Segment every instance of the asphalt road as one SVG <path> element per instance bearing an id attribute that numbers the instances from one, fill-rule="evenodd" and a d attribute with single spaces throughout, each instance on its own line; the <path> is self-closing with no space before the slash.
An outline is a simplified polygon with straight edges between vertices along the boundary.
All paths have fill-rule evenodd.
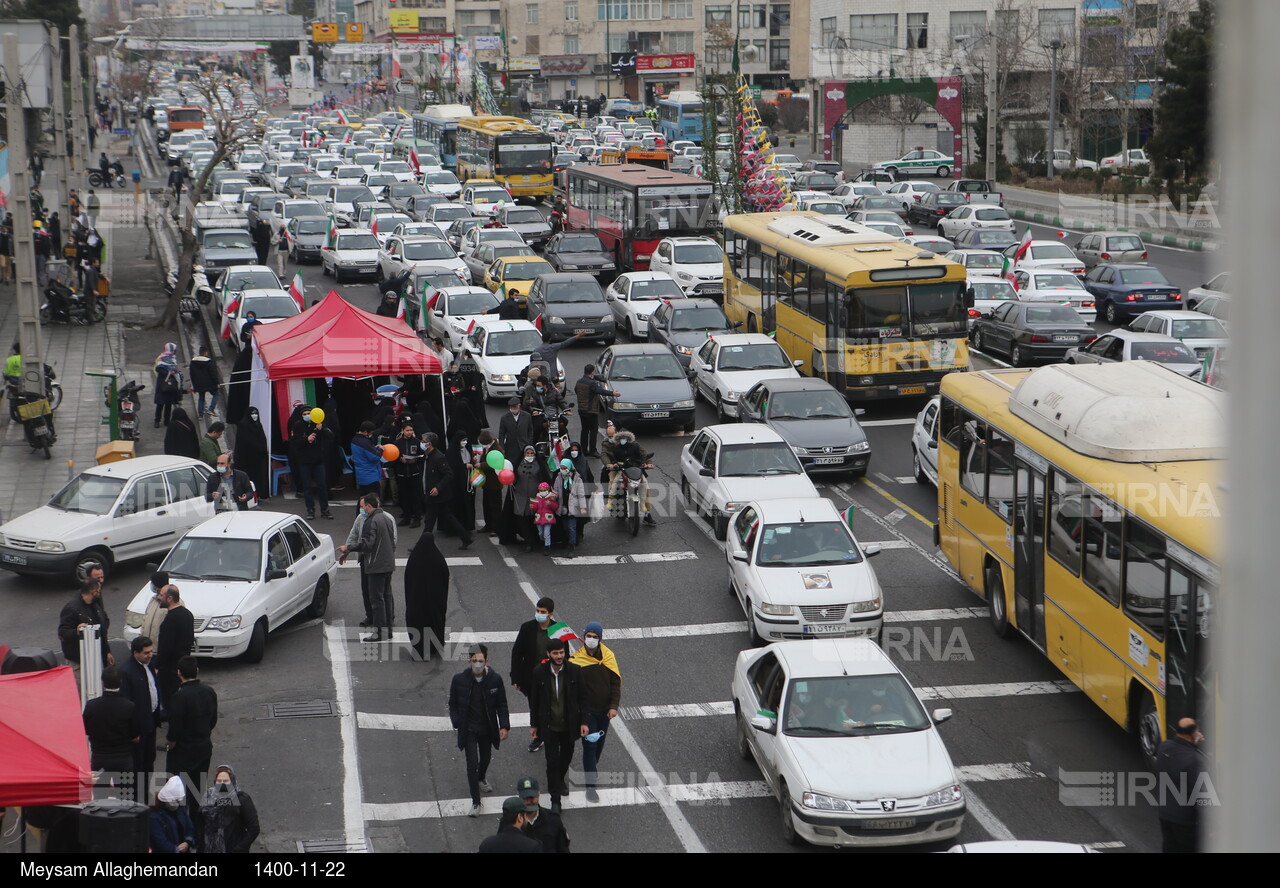
<path id="1" fill-rule="evenodd" d="M 354 849 L 470 852 L 494 830 L 501 801 L 525 774 L 545 779 L 544 756 L 526 752 L 526 731 L 518 727 L 494 758 L 483 818 L 469 819 L 464 762 L 447 727 L 446 697 L 450 676 L 464 668 L 467 641 L 489 642 L 493 665 L 505 680 L 514 633 L 541 594 L 556 598 L 558 615 L 576 629 L 599 619 L 623 670 L 623 712 L 608 741 L 602 763 L 602 802 L 588 806 L 579 790 L 566 801 L 564 818 L 576 851 L 790 851 L 780 834 L 779 811 L 754 764 L 737 757 L 733 716 L 725 712 L 735 656 L 748 644 L 742 611 L 728 595 L 723 552 L 704 521 L 686 515 L 678 496 L 680 436 L 641 432 L 641 443 L 656 453 L 652 480 L 660 524 L 632 538 L 610 518 L 590 527 L 575 562 L 512 553 L 483 538 L 463 554 L 454 539 L 438 538 L 453 563 L 448 626 L 457 654 L 446 664 L 415 662 L 404 645 L 359 645 L 361 609 L 357 570 L 341 569 L 324 622 L 299 618 L 271 635 L 263 664 L 206 660 L 202 675 L 220 693 L 222 717 L 214 737 L 216 762 L 231 762 L 259 807 L 267 850 L 296 851 L 300 842 L 338 842 Z M 1065 681 L 1050 662 L 1023 640 L 999 641 L 990 630 L 983 602 L 962 586 L 930 541 L 937 494 L 911 480 L 910 424 L 920 402 L 871 405 L 864 416 L 875 457 L 864 481 L 825 480 L 819 490 L 840 505 L 855 503 L 857 538 L 887 546 L 873 562 L 886 596 L 886 647 L 911 682 L 957 713 L 940 731 L 966 786 L 970 809 L 959 842 L 1017 838 L 1089 843 L 1108 849 L 1157 851 L 1160 836 L 1154 812 L 1143 804 L 1074 807 L 1060 799 L 1061 771 L 1121 774 L 1145 770 L 1133 740 Z M 72 591 L 0 573 L 8 643 L 50 646 L 57 614 Z M 150 575 L 144 565 L 130 563 L 111 576 L 106 594 L 115 635 L 124 626 L 125 606 Z M 1186 289 L 1208 277 L 1203 255 L 1156 248 L 1151 260 Z M 312 701 L 331 704 L 332 714 L 306 718 L 272 718 L 271 704 Z M 338 520 L 315 523 L 342 542 L 355 511 L 350 495 L 333 506 Z M 356 305 L 372 310 L 378 297 L 373 284 L 345 284 L 336 289 Z M 308 302 L 334 286 L 314 265 L 303 270 Z M 572 378 L 599 348 L 578 346 L 561 353 Z M 526 725 L 524 698 L 507 688 L 515 725 Z M 301 513 L 301 501 L 287 497 L 270 501 L 270 508 Z M 712 408 L 699 403 L 699 426 L 715 422 Z M 417 533 L 405 531 L 398 552 L 406 558 Z M 397 609 L 402 608 L 403 581 L 396 575 Z"/>

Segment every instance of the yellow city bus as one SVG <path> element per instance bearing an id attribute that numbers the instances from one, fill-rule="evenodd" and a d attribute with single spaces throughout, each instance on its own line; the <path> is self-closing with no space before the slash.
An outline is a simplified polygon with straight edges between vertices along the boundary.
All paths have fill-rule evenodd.
<path id="1" fill-rule="evenodd" d="M 670 169 L 671 153 L 665 149 L 622 148 L 612 147 L 602 151 L 597 162 L 599 165 L 628 164 L 636 164 L 648 166 L 664 170 Z"/>
<path id="2" fill-rule="evenodd" d="M 946 558 L 968 586 L 987 599 L 994 630 L 1002 637 L 1018 630 L 1115 722 L 1135 733 L 1149 760 L 1171 724 L 1185 715 L 1212 722 L 1217 688 L 1207 650 L 1218 594 L 1225 414 L 1225 395 L 1149 361 L 1104 365 L 1054 365 L 1037 369 L 994 370 L 949 376 L 942 385 L 937 437 L 939 511 L 935 534 Z"/>
<path id="3" fill-rule="evenodd" d="M 457 174 L 464 182 L 471 178 L 492 179 L 504 185 L 514 197 L 550 197 L 552 193 L 552 161 L 554 150 L 551 136 L 520 118 L 488 115 L 459 119 L 456 138 L 457 150 Z"/>
<path id="4" fill-rule="evenodd" d="M 804 373 L 827 380 L 851 401 L 921 396 L 936 393 L 944 375 L 968 369 L 966 281 L 964 267 L 843 218 L 807 212 L 774 212 L 727 216 L 723 228 L 726 262 L 724 307 L 730 321 L 741 321 L 744 331 L 771 333 L 792 361 L 802 361 Z"/>

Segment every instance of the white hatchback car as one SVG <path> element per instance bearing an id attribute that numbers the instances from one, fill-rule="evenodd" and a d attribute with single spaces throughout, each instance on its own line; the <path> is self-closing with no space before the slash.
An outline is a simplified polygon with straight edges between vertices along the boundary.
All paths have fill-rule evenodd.
<path id="1" fill-rule="evenodd" d="M 482 392 L 486 401 L 516 395 L 518 374 L 530 363 L 529 359 L 532 352 L 541 348 L 543 344 L 542 335 L 532 322 L 525 320 L 502 320 L 491 317 L 478 322 L 473 330 L 464 340 L 463 346 L 470 354 L 483 378 Z M 557 382 L 564 378 L 564 366 L 557 360 Z"/>
<path id="2" fill-rule="evenodd" d="M 88 468 L 70 481 L 44 505 L 0 525 L 0 567 L 22 575 L 56 577 L 79 583 L 86 577 L 88 564 L 95 562 L 110 568 L 114 563 L 163 553 L 185 532 L 213 515 L 215 506 L 204 497 L 210 468 L 200 461 L 186 457 L 157 455 L 140 457 Z"/>
<path id="3" fill-rule="evenodd" d="M 338 568 L 331 536 L 315 533 L 303 519 L 292 514 L 259 510 L 222 512 L 188 531 L 173 547 L 160 566 L 180 589 L 183 601 L 194 617 L 195 653 L 197 657 L 228 658 L 243 655 L 248 663 L 262 660 L 268 633 L 305 610 L 313 618 L 324 617 Z M 128 605 L 124 636 L 129 642 L 140 634 L 143 617 L 153 594 L 149 582 Z"/>
<path id="4" fill-rule="evenodd" d="M 476 216 L 493 216 L 500 208 L 515 205 L 515 200 L 504 187 L 494 184 L 468 184 L 464 187 L 460 201 Z"/>
<path id="5" fill-rule="evenodd" d="M 936 396 L 929 400 L 917 416 L 912 430 L 912 463 L 915 480 L 919 483 L 937 486 L 938 476 L 937 426 L 940 407 L 940 397 Z"/>
<path id="6" fill-rule="evenodd" d="M 442 339 L 453 354 L 459 354 L 472 323 L 484 320 L 488 310 L 497 306 L 501 300 L 496 294 L 484 287 L 465 285 L 441 288 L 433 286 L 424 294 L 429 310 L 427 326 L 430 336 Z"/>
<path id="7" fill-rule="evenodd" d="M 663 272 L 671 276 L 689 298 L 708 297 L 722 300 L 724 289 L 724 253 L 718 243 L 709 237 L 669 237 L 661 240 L 651 256 L 649 270 Z"/>
<path id="8" fill-rule="evenodd" d="M 908 845 L 950 839 L 961 831 L 966 810 L 964 792 L 936 725 L 952 717 L 951 709 L 937 709 L 928 715 L 918 694 L 881 648 L 866 639 L 822 640 L 776 644 L 739 653 L 731 684 L 740 756 L 755 760 L 781 809 L 781 834 L 786 841 L 839 847 Z"/>
<path id="9" fill-rule="evenodd" d="M 620 274 L 605 291 L 605 297 L 619 327 L 623 329 L 632 341 L 643 340 L 647 335 L 649 317 L 665 299 L 684 299 L 684 293 L 679 284 L 668 273 L 657 271 L 636 271 Z"/>
<path id="10" fill-rule="evenodd" d="M 880 552 L 880 546 L 860 547 L 833 503 L 823 497 L 751 501 L 738 510 L 731 523 L 725 551 L 730 575 L 730 594 L 737 598 L 746 614 L 751 643 L 758 645 L 772 641 L 837 636 L 879 638 L 882 623 L 883 599 L 880 584 L 866 559 Z"/>
<path id="11" fill-rule="evenodd" d="M 456 272 L 461 276 L 470 274 L 466 266 L 448 242 L 431 236 L 401 236 L 393 235 L 388 237 L 378 255 L 378 273 L 381 278 L 391 278 L 407 270 L 430 267 L 435 268 L 446 268 Z"/>
<path id="12" fill-rule="evenodd" d="M 738 399 L 756 384 L 767 379 L 786 379 L 799 378 L 798 368 L 803 362 L 790 360 L 772 337 L 761 333 L 720 334 L 702 344 L 690 358 L 695 393 L 716 408 L 719 421 L 738 416 Z"/>
<path id="13" fill-rule="evenodd" d="M 321 254 L 322 266 L 322 273 L 326 275 L 332 274 L 336 282 L 341 283 L 347 278 L 361 276 L 374 277 L 378 276 L 380 244 L 376 235 L 367 229 L 349 229 L 338 231 L 334 245 L 324 247 Z"/>
<path id="14" fill-rule="evenodd" d="M 732 515 L 749 502 L 772 499 L 819 496 L 792 449 L 776 431 L 762 424 L 730 424 L 706 426 L 683 448 L 681 456 L 681 491 L 687 505 L 710 520 L 717 540 L 725 540 Z"/>
<path id="15" fill-rule="evenodd" d="M 1013 221 L 1006 211 L 1000 206 L 979 204 L 958 207 L 938 221 L 937 230 L 941 236 L 954 240 L 960 231 L 971 229 L 1013 230 Z"/>

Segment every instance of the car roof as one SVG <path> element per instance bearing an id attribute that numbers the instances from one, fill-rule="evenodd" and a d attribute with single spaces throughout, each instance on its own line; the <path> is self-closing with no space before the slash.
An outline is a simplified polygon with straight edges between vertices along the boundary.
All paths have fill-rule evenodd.
<path id="1" fill-rule="evenodd" d="M 760 384 L 766 386 L 771 393 L 801 391 L 837 391 L 825 380 L 810 378 L 802 378 L 786 377 L 763 380 Z"/>
<path id="2" fill-rule="evenodd" d="M 663 241 L 668 242 L 674 245 L 691 244 L 701 244 L 710 243 L 718 245 L 714 239 L 709 237 L 693 236 L 664 237 Z"/>
<path id="3" fill-rule="evenodd" d="M 799 523 L 821 521 L 840 520 L 838 509 L 832 501 L 822 497 L 798 497 L 756 501 L 751 504 L 764 523 Z"/>
<path id="4" fill-rule="evenodd" d="M 199 460 L 181 456 L 163 455 L 137 457 L 85 468 L 84 474 L 127 479 L 157 471 L 192 466 L 198 466 L 208 469 L 208 465 Z"/>
<path id="5" fill-rule="evenodd" d="M 721 345 L 776 344 L 776 340 L 767 334 L 759 333 L 735 333 L 733 334 L 719 334 L 714 337 L 714 341 Z"/>
<path id="6" fill-rule="evenodd" d="M 1092 236 L 1096 235 L 1108 237 L 1115 236 L 1119 236 L 1134 237 L 1141 241 L 1142 239 L 1140 236 L 1132 232 L 1115 230 L 1104 230 L 1089 232 L 1084 236 Z"/>
<path id="7" fill-rule="evenodd" d="M 220 512 L 188 531 L 187 536 L 199 538 L 211 537 L 241 539 L 259 539 L 266 533 L 278 526 L 298 517 L 291 513 L 258 510 Z"/>
<path id="8" fill-rule="evenodd" d="M 1178 343 L 1182 341 L 1164 334 L 1145 331 L 1132 330 L 1125 328 L 1116 328 L 1105 333 L 1101 336 L 1112 335 L 1124 340 L 1133 341 L 1149 341 L 1165 343 Z"/>
<path id="9" fill-rule="evenodd" d="M 633 282 L 638 281 L 665 280 L 674 281 L 674 279 L 670 274 L 660 271 L 649 271 L 637 271 L 625 272 L 619 276 L 620 279 L 624 277 Z"/>
<path id="10" fill-rule="evenodd" d="M 1143 263 L 1130 263 L 1126 264 L 1106 263 L 1101 263 L 1099 267 L 1106 266 L 1121 271 L 1134 270 L 1138 271 L 1159 272 L 1159 269 L 1154 265 Z"/>
<path id="11" fill-rule="evenodd" d="M 862 638 L 830 639 L 817 638 L 775 643 L 769 647 L 786 667 L 788 676 L 793 679 L 818 678 L 835 676 L 900 675 L 900 672 L 880 646 L 870 639 Z"/>
<path id="12" fill-rule="evenodd" d="M 719 304 L 713 300 L 705 298 L 687 298 L 685 299 L 664 299 L 663 301 L 671 306 L 672 310 L 712 307 L 720 308 Z"/>
<path id="13" fill-rule="evenodd" d="M 1181 319 L 1200 319 L 1206 316 L 1203 313 L 1195 311 L 1182 309 L 1168 309 L 1166 310 L 1154 310 L 1143 313 L 1143 314 L 1160 318 L 1172 319 L 1176 320 Z"/>
<path id="14" fill-rule="evenodd" d="M 518 330 L 533 330 L 537 329 L 531 321 L 520 319 L 503 320 L 496 318 L 480 318 L 476 320 L 477 327 L 502 332 Z"/>
<path id="15" fill-rule="evenodd" d="M 703 431 L 715 436 L 721 443 L 728 444 L 785 443 L 781 435 L 771 427 L 760 423 L 726 423 L 703 427 Z"/>
<path id="16" fill-rule="evenodd" d="M 657 343 L 639 342 L 635 343 L 621 343 L 608 347 L 614 356 L 633 356 L 644 355 L 657 356 L 662 355 L 673 356 L 671 350 L 665 345 Z"/>

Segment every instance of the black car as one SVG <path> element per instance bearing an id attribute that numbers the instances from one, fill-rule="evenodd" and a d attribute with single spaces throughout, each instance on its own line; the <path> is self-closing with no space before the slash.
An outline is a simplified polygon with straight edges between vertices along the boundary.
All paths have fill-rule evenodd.
<path id="1" fill-rule="evenodd" d="M 693 352 L 712 335 L 734 332 L 742 322 L 730 322 L 719 305 L 711 299 L 701 298 L 665 300 L 649 318 L 647 336 L 649 342 L 664 344 L 672 351 L 683 366 L 689 366 Z"/>
<path id="2" fill-rule="evenodd" d="M 806 471 L 811 473 L 850 472 L 857 478 L 866 475 L 872 448 L 855 415 L 864 412 L 852 410 L 843 396 L 824 380 L 811 378 L 795 379 L 780 378 L 762 381 L 751 388 L 739 399 L 738 421 L 763 423 L 774 429 L 794 451 Z"/>
<path id="3" fill-rule="evenodd" d="M 954 209 L 968 204 L 968 198 L 963 194 L 942 191 L 925 193 L 920 200 L 911 204 L 907 211 L 907 222 L 925 225 L 936 228 L 939 221 Z"/>
<path id="4" fill-rule="evenodd" d="M 1016 245 L 1021 241 L 1011 230 L 999 229 L 966 229 L 957 233 L 953 240 L 956 249 L 975 249 L 1002 252 L 1008 248 Z"/>
<path id="5" fill-rule="evenodd" d="M 566 339 L 576 334 L 601 341 L 607 346 L 614 343 L 616 336 L 616 323 L 599 283 L 591 275 L 584 273 L 553 273 L 540 275 L 534 280 L 526 301 L 527 319 L 538 323 L 544 341 L 548 343 Z"/>
<path id="6" fill-rule="evenodd" d="M 578 155 L 570 152 L 562 152 L 556 154 L 553 159 L 552 166 L 553 172 L 558 173 L 565 169 L 576 164 L 579 160 Z"/>
<path id="7" fill-rule="evenodd" d="M 802 164 L 801 171 L 820 171 L 834 176 L 843 183 L 844 175 L 841 164 L 835 161 L 807 160 Z"/>
<path id="8" fill-rule="evenodd" d="M 1096 332 L 1081 319 L 1074 309 L 1067 305 L 1037 303 L 1005 302 L 976 320 L 970 334 L 975 350 L 1007 355 L 1014 366 L 1029 366 L 1037 363 L 1063 360 L 1067 350 L 1089 344 L 1097 338 Z"/>
<path id="9" fill-rule="evenodd" d="M 594 233 L 579 231 L 566 231 L 553 236 L 547 243 L 544 250 L 544 256 L 558 272 L 583 272 L 596 275 L 611 274 L 617 270 L 613 257 L 606 252 L 602 243 Z"/>

